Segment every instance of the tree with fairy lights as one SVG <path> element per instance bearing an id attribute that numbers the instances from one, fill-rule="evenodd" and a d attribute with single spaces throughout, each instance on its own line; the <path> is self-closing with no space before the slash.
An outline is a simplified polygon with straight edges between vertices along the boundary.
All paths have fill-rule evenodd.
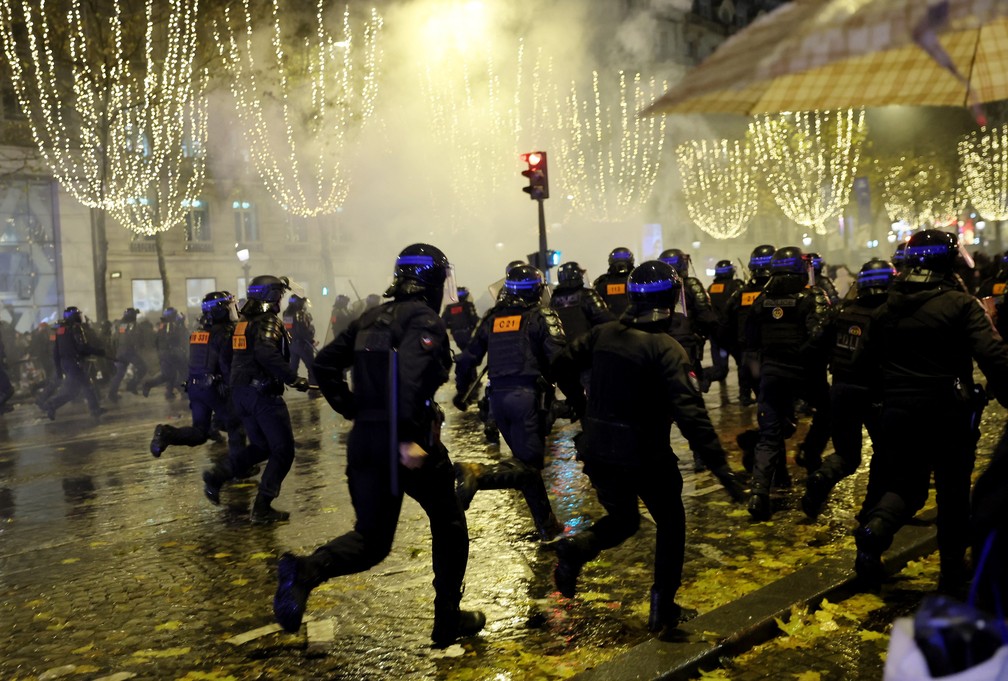
<path id="1" fill-rule="evenodd" d="M 359 36 L 355 33 L 348 5 L 342 14 L 342 36 L 335 35 L 326 28 L 323 0 L 318 0 L 310 30 L 304 32 L 300 24 L 283 25 L 280 0 L 272 0 L 272 25 L 269 32 L 269 45 L 260 44 L 259 38 L 267 33 L 256 31 L 249 0 L 235 13 L 226 8 L 223 23 L 227 33 L 218 38 L 248 148 L 259 174 L 268 191 L 285 211 L 302 218 L 315 218 L 337 212 L 347 198 L 349 187 L 346 165 L 357 136 L 372 117 L 377 96 L 380 58 L 379 36 L 384 22 L 373 8 Z M 326 280 L 331 281 L 333 275 L 328 233 L 320 229 Z"/>
<path id="2" fill-rule="evenodd" d="M 940 226 L 956 219 L 964 204 L 957 169 L 948 167 L 939 154 L 925 153 L 909 157 L 904 156 L 890 161 L 876 161 L 884 190 L 883 200 L 886 211 L 892 222 L 903 222 L 913 228 Z"/>
<path id="3" fill-rule="evenodd" d="M 958 148 L 963 187 L 970 202 L 979 214 L 986 220 L 996 223 L 996 230 L 999 247 L 1001 243 L 1003 221 L 1008 220 L 1008 124 L 995 127 L 985 127 L 969 134 L 959 141 Z"/>
<path id="4" fill-rule="evenodd" d="M 37 148 L 62 188 L 91 210 L 97 320 L 108 320 L 106 289 L 107 252 L 106 213 L 123 209 L 143 197 L 167 175 L 178 151 L 175 141 L 191 133 L 192 103 L 196 100 L 193 69 L 196 46 L 197 0 L 165 0 L 168 16 L 156 16 L 154 0 L 145 0 L 142 22 L 126 0 L 113 0 L 99 8 L 81 0 L 53 4 L 45 0 L 0 0 L 0 37 L 11 73 L 14 92 L 28 121 Z M 168 229 L 171 224 L 128 222 L 137 231 Z"/>
<path id="5" fill-rule="evenodd" d="M 748 135 L 753 145 L 757 160 L 776 204 L 791 220 L 822 235 L 827 233 L 826 220 L 841 214 L 849 200 L 865 134 L 864 111 L 845 110 L 801 112 L 759 116 L 750 123 Z"/>
<path id="6" fill-rule="evenodd" d="M 731 239 L 742 235 L 757 212 L 758 202 L 757 182 L 753 172 L 752 153 L 749 144 L 723 139 L 712 143 L 705 141 L 691 141 L 680 145 L 677 149 L 684 196 L 690 217 L 703 231 L 717 239 Z"/>

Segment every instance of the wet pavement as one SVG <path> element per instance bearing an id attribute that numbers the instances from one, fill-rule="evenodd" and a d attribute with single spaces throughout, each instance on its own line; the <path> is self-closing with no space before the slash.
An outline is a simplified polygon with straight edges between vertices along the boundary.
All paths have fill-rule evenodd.
<path id="1" fill-rule="evenodd" d="M 605 662 L 652 638 L 645 626 L 655 526 L 645 520 L 637 536 L 584 567 L 576 600 L 562 599 L 552 586 L 553 555 L 540 548 L 521 496 L 509 491 L 479 492 L 467 515 L 471 538 L 464 607 L 484 609 L 489 623 L 482 635 L 442 651 L 429 647 L 432 607 L 429 530 L 422 510 L 407 498 L 391 555 L 372 571 L 327 582 L 313 592 L 307 609 L 311 620 L 295 635 L 278 632 L 270 613 L 277 557 L 287 549 L 303 553 L 347 530 L 354 521 L 345 483 L 345 436 L 350 425 L 319 400 L 288 394 L 298 447 L 296 461 L 275 506 L 292 512 L 292 522 L 263 527 L 247 522 L 255 483 L 225 487 L 220 508 L 203 498 L 200 471 L 225 451 L 224 445 L 170 448 L 157 460 L 146 450 L 156 422 L 188 422 L 187 404 L 127 395 L 95 426 L 81 404 L 67 406 L 51 424 L 29 403 L 0 418 L 0 617 L 8 633 L 0 643 L 0 678 L 353 679 L 563 679 Z M 681 453 L 688 521 L 687 562 L 678 602 L 707 612 L 827 557 L 853 555 L 853 515 L 865 482 L 865 469 L 841 484 L 819 522 L 807 522 L 798 507 L 804 471 L 790 463 L 796 487 L 780 492 L 774 521 L 753 525 L 743 507 L 733 505 L 708 473 L 694 473 L 688 449 L 676 432 L 672 445 Z M 830 645 L 791 646 L 788 655 L 751 653 L 726 663 L 718 678 L 774 678 L 774 669 L 793 674 L 818 668 L 793 653 L 809 649 L 821 668 L 843 669 L 855 655 L 857 675 L 820 678 L 880 678 L 889 616 L 914 607 L 915 599 L 891 587 L 874 609 L 859 601 L 846 607 L 883 636 L 831 636 Z M 573 455 L 572 437 L 578 428 L 560 420 L 554 430 L 546 476 L 558 516 L 573 530 L 602 513 Z M 505 446 L 486 445 L 475 414 L 451 410 L 443 437 L 454 459 L 487 462 L 508 454 Z M 734 435 L 755 422 L 755 408 L 721 403 L 716 385 L 706 401 L 736 468 L 740 463 Z M 996 407 L 987 410 L 981 451 L 990 449 L 1004 422 L 1004 411 Z M 807 421 L 789 443 L 792 454 Z M 918 577 L 921 590 L 936 580 Z"/>

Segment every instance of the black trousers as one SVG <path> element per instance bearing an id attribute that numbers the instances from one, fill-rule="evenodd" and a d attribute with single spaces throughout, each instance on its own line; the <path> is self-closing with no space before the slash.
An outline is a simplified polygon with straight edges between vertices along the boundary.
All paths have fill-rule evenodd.
<path id="1" fill-rule="evenodd" d="M 134 365 L 134 374 L 128 386 L 129 390 L 135 392 L 141 383 L 148 370 L 147 364 L 140 353 L 135 350 L 128 350 L 119 353 L 116 359 L 116 371 L 111 381 L 109 388 L 109 393 L 113 395 L 117 393 L 120 385 L 126 374 L 130 364 Z"/>
<path id="2" fill-rule="evenodd" d="M 606 513 L 588 528 L 577 535 L 579 545 L 583 547 L 583 558 L 591 559 L 602 550 L 617 546 L 637 532 L 640 522 L 638 499 L 642 500 L 656 523 L 657 533 L 654 560 L 654 577 L 653 588 L 664 603 L 671 603 L 680 587 L 686 540 L 686 518 L 681 496 L 683 481 L 674 455 L 669 451 L 666 456 L 645 456 L 643 465 L 625 466 L 603 461 L 584 461 L 584 472 L 589 478 Z"/>
<path id="3" fill-rule="evenodd" d="M 82 392 L 92 414 L 98 413 L 100 409 L 98 398 L 90 377 L 83 367 L 74 362 L 64 361 L 61 366 L 64 376 L 57 391 L 44 403 L 47 408 L 55 410 L 74 399 Z"/>
<path id="4" fill-rule="evenodd" d="M 830 430 L 834 451 L 824 459 L 820 471 L 834 485 L 843 478 L 853 474 L 861 464 L 862 458 L 863 440 L 862 429 L 866 428 L 873 445 L 879 436 L 880 418 L 880 408 L 878 404 L 873 403 L 873 394 L 866 386 L 845 382 L 834 377 L 834 382 L 831 388 Z M 868 497 L 874 498 L 874 494 L 869 487 Z"/>
<path id="5" fill-rule="evenodd" d="M 294 439 L 289 412 L 282 396 L 262 393 L 250 386 L 234 386 L 232 390 L 232 404 L 245 430 L 249 444 L 230 458 L 232 472 L 245 471 L 264 461 L 268 462 L 260 479 L 259 492 L 268 498 L 276 498 L 280 493 L 281 484 L 292 466 L 295 453 Z"/>
<path id="6" fill-rule="evenodd" d="M 235 415 L 227 398 L 214 386 L 196 386 L 190 384 L 187 388 L 192 416 L 192 426 L 176 428 L 168 432 L 165 437 L 167 444 L 195 447 L 204 444 L 209 438 L 212 426 L 213 416 L 217 416 L 218 421 L 224 424 L 228 434 L 229 456 L 234 457 L 240 454 L 246 445 L 242 429 L 241 419 Z"/>
<path id="7" fill-rule="evenodd" d="M 430 452 L 420 469 L 410 470 L 398 464 L 399 489 L 397 495 L 392 493 L 390 481 L 391 464 L 387 429 L 383 424 L 356 422 L 348 436 L 347 447 L 348 456 L 347 477 L 351 499 L 356 515 L 354 529 L 316 549 L 311 560 L 321 579 L 362 572 L 380 563 L 390 552 L 398 522 L 404 493 L 418 502 L 430 521 L 436 609 L 454 610 L 459 605 L 468 556 L 469 537 L 464 513 L 455 494 L 455 478 L 452 464 L 444 447 Z"/>
<path id="8" fill-rule="evenodd" d="M 793 430 L 795 400 L 802 394 L 802 379 L 800 375 L 763 366 L 760 378 L 758 398 L 758 412 L 759 438 L 755 448 L 752 481 L 752 494 L 769 494 L 773 479 L 774 472 L 784 463 L 783 459 L 786 455 L 786 439 Z"/>

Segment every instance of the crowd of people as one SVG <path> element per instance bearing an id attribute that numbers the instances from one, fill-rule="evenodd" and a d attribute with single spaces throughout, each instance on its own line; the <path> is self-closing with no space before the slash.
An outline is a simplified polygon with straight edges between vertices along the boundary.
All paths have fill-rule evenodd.
<path id="1" fill-rule="evenodd" d="M 991 398 L 1008 403 L 1008 349 L 999 330 L 1007 326 L 1008 253 L 982 278 L 954 234 L 923 229 L 898 248 L 891 260 L 871 259 L 837 288 L 818 254 L 764 244 L 753 249 L 743 278 L 729 259 L 718 262 L 707 287 L 691 274 L 690 256 L 676 248 L 638 266 L 625 246 L 611 250 L 607 271 L 589 285 L 576 261 L 559 266 L 557 287 L 549 288 L 541 271 L 521 261 L 509 262 L 497 301 L 481 317 L 441 251 L 428 243 L 409 246 L 396 259 L 392 286 L 355 315 L 346 296 L 336 296 L 323 349 L 319 350 L 307 299 L 292 294 L 280 313 L 289 282 L 269 274 L 253 278 L 241 308 L 228 291 L 208 292 L 196 330 L 171 308 L 156 329 L 148 328 L 131 307 L 111 329 L 115 344 L 94 342 L 78 308 L 66 308 L 62 322 L 45 332 L 50 375 L 38 389 L 38 406 L 51 420 L 62 405 L 82 394 L 95 418 L 102 412 L 87 358 L 111 359 L 107 398 L 114 403 L 123 380 L 133 393 L 164 385 L 168 399 L 184 384 L 192 412 L 192 426 L 157 425 L 149 448 L 154 457 L 175 445 L 195 446 L 227 436 L 228 455 L 203 473 L 203 494 L 217 505 L 228 481 L 262 474 L 250 517 L 255 524 L 286 521 L 290 513 L 272 507 L 296 454 L 284 387 L 318 396 L 354 424 L 347 440 L 347 480 L 356 516 L 353 528 L 307 555 L 284 554 L 279 561 L 274 615 L 286 631 L 299 629 L 312 590 L 327 579 L 368 569 L 384 560 L 391 548 L 404 494 L 416 499 L 430 518 L 435 595 L 432 640 L 442 646 L 483 629 L 484 614 L 460 608 L 469 544 L 465 513 L 479 490 L 520 490 L 544 549 L 556 552 L 555 585 L 564 597 L 575 597 L 582 566 L 637 533 L 642 500 L 657 525 L 648 628 L 669 633 L 694 613 L 675 602 L 685 556 L 686 526 L 679 461 L 669 442 L 673 423 L 685 436 L 696 473 L 708 471 L 757 523 L 769 520 L 777 509 L 777 490 L 792 485 L 786 447 L 803 416 L 811 419 L 793 459 L 805 472 L 801 508 L 811 521 L 819 517 L 837 483 L 861 467 L 863 427 L 872 441 L 867 490 L 857 518 L 855 569 L 862 586 L 875 589 L 886 577 L 882 558 L 898 530 L 924 506 L 934 476 L 940 570 L 937 591 L 963 597 L 973 571 L 966 550 L 991 562 L 978 589 L 986 608 L 1002 607 L 1008 561 L 1003 538 L 1005 511 L 1004 440 L 970 498 L 981 412 Z M 547 438 L 557 417 L 580 423 L 576 452 L 606 514 L 576 532 L 559 522 L 543 479 Z M 487 438 L 503 437 L 512 456 L 493 465 L 472 463 L 459 451 L 452 460 L 439 435 L 445 417 L 434 397 L 455 369 L 455 408 L 479 404 Z M 733 360 L 738 376 L 738 408 L 755 406 L 758 427 L 737 436 L 744 470 L 734 470 L 708 414 L 703 395 L 719 384 L 723 403 L 729 403 L 726 380 Z M 158 352 L 159 373 L 149 379 L 143 348 L 152 341 Z M 0 408 L 13 390 L 5 373 L 0 379 Z M 986 389 L 975 381 L 974 360 L 987 381 Z"/>

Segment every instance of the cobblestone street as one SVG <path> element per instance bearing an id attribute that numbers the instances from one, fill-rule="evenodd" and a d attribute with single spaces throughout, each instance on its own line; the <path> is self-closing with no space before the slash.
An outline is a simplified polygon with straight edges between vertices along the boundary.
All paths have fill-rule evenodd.
<path id="1" fill-rule="evenodd" d="M 391 556 L 371 572 L 330 581 L 311 593 L 308 625 L 295 635 L 278 633 L 271 611 L 276 559 L 285 550 L 304 552 L 347 530 L 354 520 L 344 479 L 346 423 L 323 402 L 288 394 L 298 447 L 296 460 L 276 506 L 292 513 L 291 522 L 261 528 L 247 521 L 255 482 L 225 487 L 220 508 L 206 502 L 200 472 L 225 446 L 172 447 L 158 460 L 146 451 L 154 424 L 189 419 L 185 402 L 129 396 L 94 427 L 80 405 L 69 408 L 52 424 L 24 403 L 0 421 L 0 615 L 8 633 L 0 646 L 0 678 L 177 679 L 319 678 L 342 679 L 565 679 L 650 639 L 646 626 L 654 527 L 646 521 L 637 536 L 584 568 L 577 599 L 562 599 L 552 585 L 553 555 L 541 550 L 521 497 L 511 492 L 481 492 L 467 514 L 471 538 L 465 607 L 484 609 L 489 623 L 481 636 L 441 651 L 429 647 L 432 601 L 429 533 L 423 511 L 407 498 Z M 797 507 L 805 472 L 791 463 L 795 486 L 777 499 L 781 507 L 770 523 L 752 524 L 744 507 L 732 505 L 711 475 L 694 473 L 686 444 L 675 435 L 684 475 L 688 525 L 687 562 L 679 602 L 705 613 L 823 557 L 853 554 L 850 533 L 866 470 L 841 484 L 830 506 L 817 523 L 809 523 Z M 602 513 L 574 455 L 571 439 L 577 428 L 562 420 L 555 427 L 546 474 L 558 515 L 573 529 Z M 455 460 L 490 461 L 508 449 L 485 444 L 476 415 L 451 411 L 444 438 Z M 735 468 L 741 468 L 734 435 L 753 422 L 755 407 L 721 406 L 716 385 L 706 400 Z M 1004 423 L 1003 410 L 994 406 L 985 414 L 981 461 Z M 886 641 L 881 636 L 859 665 L 878 677 Z"/>

